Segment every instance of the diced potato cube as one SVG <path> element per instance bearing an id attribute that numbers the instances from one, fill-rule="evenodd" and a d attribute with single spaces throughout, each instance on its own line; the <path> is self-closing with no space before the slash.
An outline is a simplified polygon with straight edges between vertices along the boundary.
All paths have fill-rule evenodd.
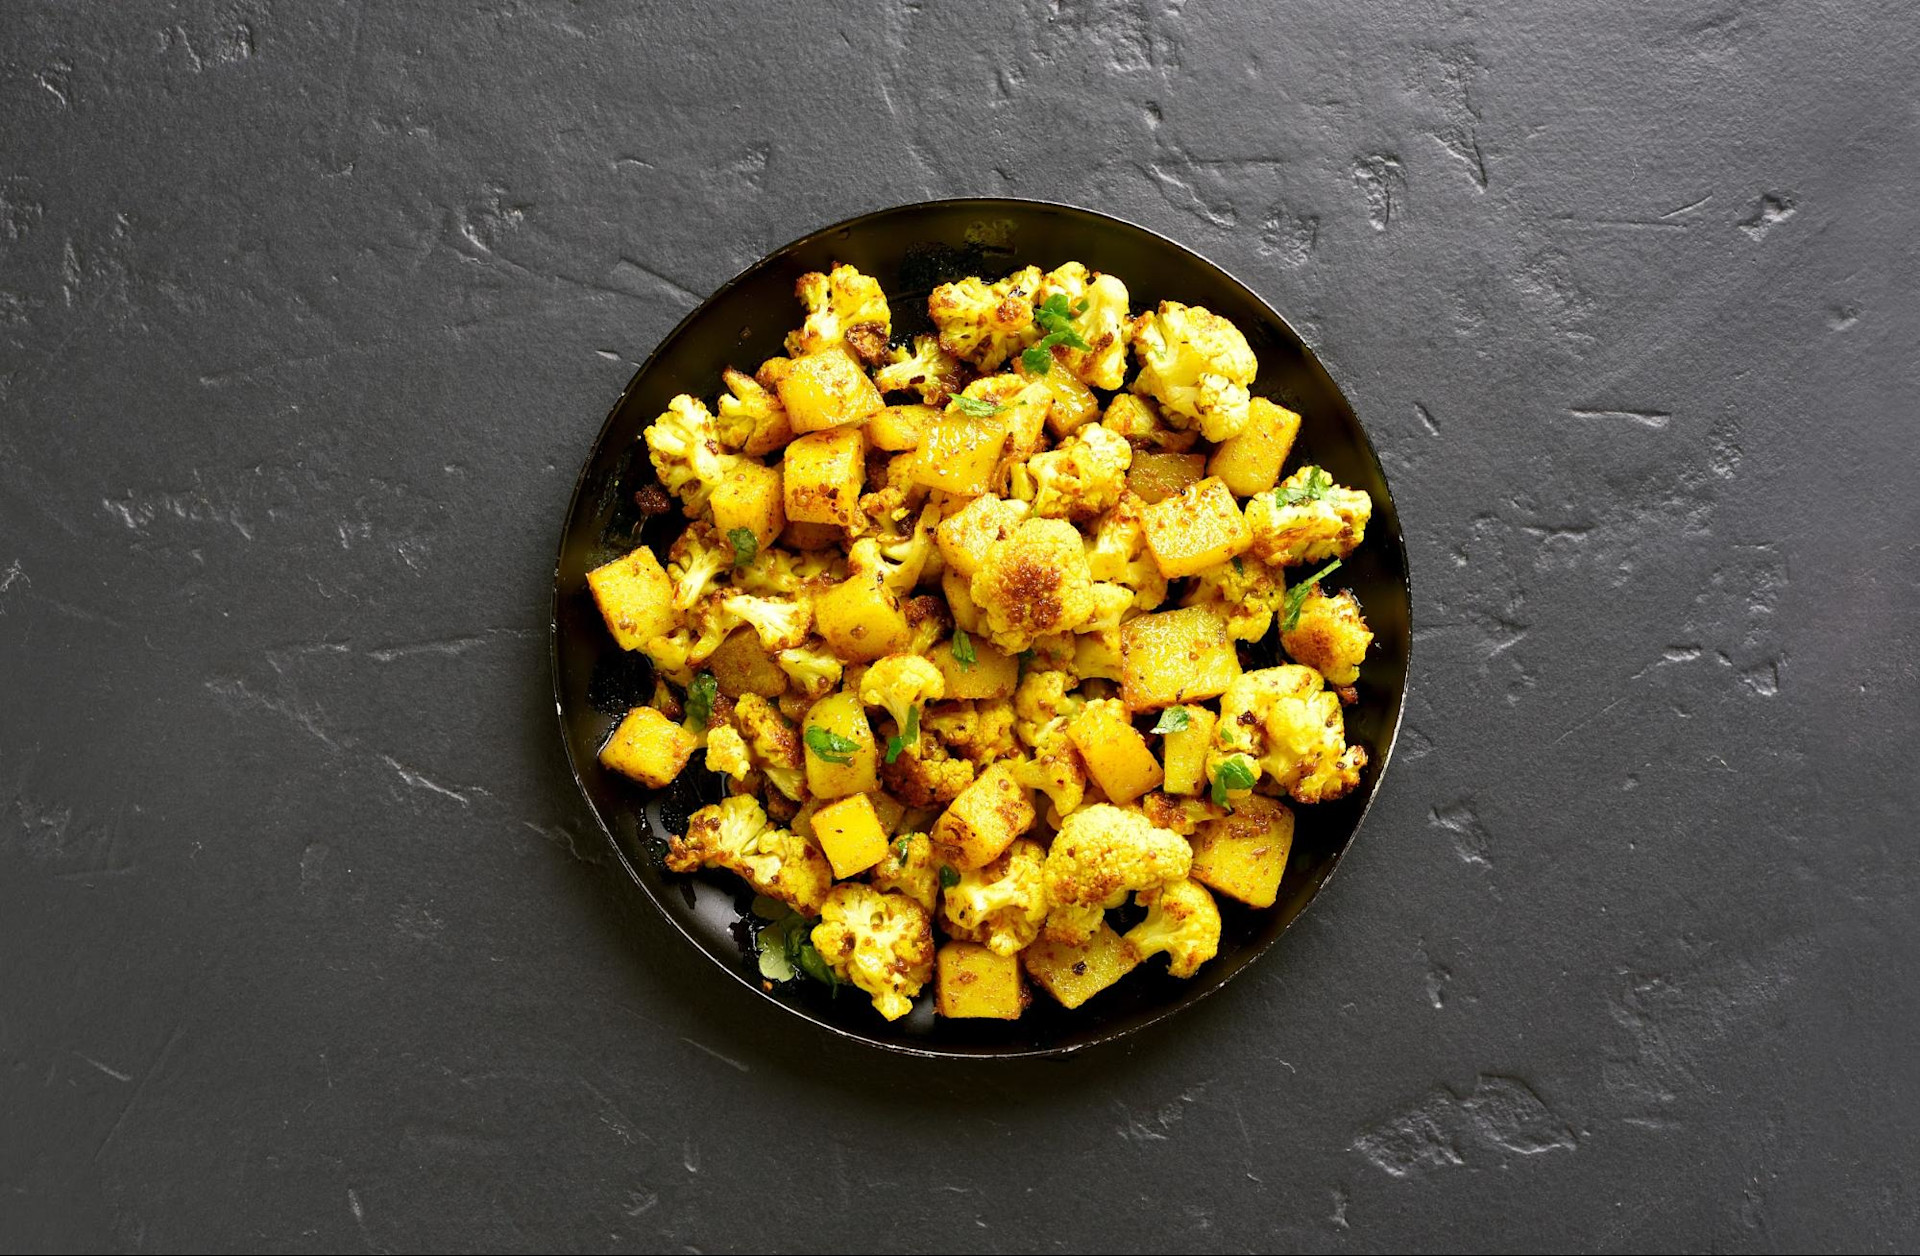
<path id="1" fill-rule="evenodd" d="M 908 649 L 913 633 L 900 598 L 887 587 L 879 573 L 854 575 L 815 598 L 815 628 L 838 657 L 847 662 L 869 662 Z"/>
<path id="2" fill-rule="evenodd" d="M 1067 370 L 1051 370 L 1039 380 L 1045 387 L 1050 404 L 1045 423 L 1057 438 L 1063 438 L 1080 427 L 1099 418 L 1101 414 L 1100 402 L 1087 386 Z"/>
<path id="3" fill-rule="evenodd" d="M 672 632 L 680 619 L 672 604 L 672 582 L 653 553 L 643 546 L 622 558 L 590 571 L 586 578 L 594 598 L 613 637 L 624 650 L 641 650 L 650 639 Z"/>
<path id="4" fill-rule="evenodd" d="M 941 411 L 929 406 L 916 404 L 885 406 L 871 414 L 866 421 L 868 438 L 874 448 L 891 451 L 903 451 L 916 449 L 922 441 L 925 430 L 939 418 Z"/>
<path id="5" fill-rule="evenodd" d="M 1171 794 L 1193 795 L 1198 793 L 1209 784 L 1205 772 L 1205 760 L 1217 720 L 1215 713 L 1198 705 L 1180 707 L 1187 713 L 1188 725 L 1184 730 L 1165 734 L 1163 744 L 1165 776 L 1164 789 Z"/>
<path id="6" fill-rule="evenodd" d="M 1007 425 L 1001 418 L 978 420 L 955 413 L 943 413 L 928 426 L 911 465 L 911 477 L 915 483 L 966 498 L 986 494 L 1007 437 Z"/>
<path id="7" fill-rule="evenodd" d="M 777 391 L 794 431 L 803 434 L 860 423 L 885 404 L 881 394 L 855 359 L 839 347 L 793 359 L 777 381 Z"/>
<path id="8" fill-rule="evenodd" d="M 1122 700 L 1134 714 L 1176 703 L 1191 703 L 1223 694 L 1230 683 L 1242 673 L 1224 618 L 1210 606 L 1201 605 L 1139 616 L 1121 625 Z"/>
<path id="9" fill-rule="evenodd" d="M 1290 851 L 1294 830 L 1294 814 L 1284 804 L 1263 795 L 1253 794 L 1235 801 L 1232 815 L 1204 822 L 1190 839 L 1193 855 L 1190 876 L 1216 890 L 1258 909 L 1273 906 Z"/>
<path id="10" fill-rule="evenodd" d="M 803 748 L 809 792 L 817 799 L 828 799 L 866 793 L 878 788 L 875 742 L 865 711 L 855 694 L 840 692 L 819 700 L 808 711 L 803 728 Z M 828 742 L 814 730 L 855 743 L 852 751 L 823 750 L 813 742 L 825 742 L 828 747 L 838 743 Z M 844 753 L 846 762 L 832 762 Z"/>
<path id="11" fill-rule="evenodd" d="M 936 823 L 930 835 L 942 860 L 963 871 L 981 867 L 1000 855 L 1013 840 L 1026 832 L 1037 819 L 1028 791 L 1016 781 L 1007 762 L 995 762 L 959 793 Z"/>
<path id="12" fill-rule="evenodd" d="M 783 476 L 786 517 L 798 522 L 851 526 L 860 518 L 858 502 L 865 473 L 864 431 L 856 426 L 812 433 L 796 438 L 786 449 Z"/>
<path id="13" fill-rule="evenodd" d="M 606 766 L 653 788 L 664 788 L 674 780 L 692 756 L 697 744 L 695 736 L 651 707 L 638 707 L 629 711 L 599 753 L 600 761 Z"/>
<path id="14" fill-rule="evenodd" d="M 1111 704 L 1093 703 L 1068 725 L 1067 732 L 1085 763 L 1088 773 L 1112 802 L 1122 805 L 1159 786 L 1163 778 L 1163 771 L 1144 738 L 1132 725 L 1116 715 Z"/>
<path id="15" fill-rule="evenodd" d="M 936 956 L 936 1014 L 947 1018 L 1018 1019 L 1031 998 L 1024 989 L 1017 955 L 1000 956 L 982 944 L 953 940 L 942 945 Z"/>
<path id="16" fill-rule="evenodd" d="M 1162 575 L 1170 579 L 1193 575 L 1244 552 L 1253 539 L 1238 502 L 1222 480 L 1211 477 L 1188 487 L 1178 495 L 1143 509 L 1142 522 L 1147 544 Z"/>
<path id="17" fill-rule="evenodd" d="M 882 791 L 865 795 L 870 801 L 883 830 L 890 835 L 898 833 L 900 829 L 900 823 L 906 813 L 906 807 L 890 794 Z"/>
<path id="18" fill-rule="evenodd" d="M 714 523 L 723 538 L 731 538 L 736 529 L 744 529 L 753 535 L 756 548 L 765 548 L 774 542 L 786 524 L 781 468 L 743 459 L 726 474 L 710 499 Z"/>
<path id="19" fill-rule="evenodd" d="M 840 548 L 845 542 L 846 532 L 836 524 L 795 521 L 789 518 L 779 538 L 780 544 L 787 549 L 811 552 Z"/>
<path id="20" fill-rule="evenodd" d="M 1205 476 L 1205 455 L 1142 451 L 1136 450 L 1127 472 L 1127 487 L 1147 503 L 1154 504 L 1176 495 Z"/>
<path id="21" fill-rule="evenodd" d="M 789 678 L 761 645 L 756 632 L 750 627 L 741 627 L 730 634 L 708 660 L 706 666 L 714 675 L 721 693 L 733 699 L 747 692 L 774 699 L 787 691 Z"/>
<path id="22" fill-rule="evenodd" d="M 1219 445 L 1207 465 L 1207 475 L 1221 479 L 1236 497 L 1251 497 L 1274 488 L 1302 421 L 1299 414 L 1261 398 L 1252 398 L 1249 409 L 1249 420 L 1242 432 Z"/>
<path id="23" fill-rule="evenodd" d="M 860 873 L 880 862 L 887 854 L 888 834 L 867 794 L 862 793 L 847 796 L 819 808 L 811 819 L 813 834 L 830 862 L 835 879 L 843 879 Z"/>
<path id="24" fill-rule="evenodd" d="M 1020 954 L 1028 976 L 1068 1009 L 1079 1007 L 1101 991 L 1113 985 L 1139 964 L 1139 957 L 1134 948 L 1109 926 L 1103 922 L 1091 940 L 1081 947 L 1066 946 L 1042 937 Z"/>
<path id="25" fill-rule="evenodd" d="M 974 662 L 962 665 L 954 656 L 952 643 L 944 641 L 930 651 L 928 657 L 941 672 L 945 683 L 945 698 L 951 700 L 998 699 L 1012 697 L 1018 682 L 1018 658 L 1002 651 L 983 638 L 969 636 Z"/>

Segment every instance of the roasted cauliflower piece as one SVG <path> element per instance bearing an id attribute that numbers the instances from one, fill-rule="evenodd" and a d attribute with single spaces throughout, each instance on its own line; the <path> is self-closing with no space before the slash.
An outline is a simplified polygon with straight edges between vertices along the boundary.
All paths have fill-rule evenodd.
<path id="1" fill-rule="evenodd" d="M 1215 957 L 1218 951 L 1222 926 L 1221 916 L 1211 895 L 1201 883 L 1185 877 L 1139 893 L 1137 901 L 1148 908 L 1148 916 L 1123 936 L 1143 959 L 1162 952 L 1169 956 L 1171 976 L 1191 979 L 1203 963 Z"/>
<path id="2" fill-rule="evenodd" d="M 913 337 L 911 348 L 897 348 L 891 352 L 891 361 L 874 372 L 874 382 L 884 392 L 914 391 L 929 406 L 944 406 L 950 397 L 964 388 L 972 373 L 965 363 L 942 347 L 939 337 L 925 334 Z"/>
<path id="3" fill-rule="evenodd" d="M 1319 672 L 1330 686 L 1351 686 L 1357 681 L 1360 667 L 1373 638 L 1352 592 L 1344 590 L 1329 595 L 1315 583 L 1304 592 L 1294 626 L 1282 632 L 1281 642 L 1290 658 Z"/>
<path id="4" fill-rule="evenodd" d="M 1133 451 L 1128 442 L 1097 423 L 1082 427 L 1053 450 L 1032 456 L 1026 464 L 1035 488 L 1031 507 L 1034 515 L 1044 518 L 1068 519 L 1077 522 L 1087 521 L 1113 508 L 1121 499 Z"/>
<path id="5" fill-rule="evenodd" d="M 689 820 L 687 834 L 670 839 L 664 866 L 675 872 L 691 872 L 701 867 L 724 868 L 741 876 L 756 892 L 780 900 L 806 916 L 819 912 L 832 887 L 832 871 L 822 851 L 806 838 L 789 831 L 772 828 L 760 803 L 750 796 L 737 795 L 697 810 Z"/>
<path id="6" fill-rule="evenodd" d="M 1324 688 L 1322 676 L 1310 667 L 1288 664 L 1245 673 L 1230 683 L 1220 701 L 1220 718 L 1215 735 L 1217 746 L 1208 756 L 1208 772 L 1218 791 L 1222 764 L 1229 760 L 1251 764 L 1263 790 L 1284 791 L 1301 804 L 1328 801 L 1345 795 L 1358 784 L 1359 772 L 1368 760 L 1364 747 L 1346 744 L 1339 697 Z"/>
<path id="7" fill-rule="evenodd" d="M 1285 597 L 1285 584 L 1278 570 L 1259 562 L 1237 557 L 1229 561 L 1217 564 L 1199 573 L 1182 601 L 1183 606 L 1209 605 L 1221 613 L 1226 622 L 1228 635 L 1234 640 L 1261 641 L 1270 630 L 1275 612 L 1280 609 Z"/>
<path id="8" fill-rule="evenodd" d="M 982 699 L 973 701 L 945 702 L 931 708 L 923 718 L 923 728 L 944 742 L 949 751 L 966 759 L 978 769 L 1013 754 L 1018 748 L 1014 730 L 1015 718 L 1012 701 L 1005 699 Z"/>
<path id="9" fill-rule="evenodd" d="M 1239 434 L 1248 421 L 1249 389 L 1257 373 L 1257 361 L 1243 334 L 1230 321 L 1202 308 L 1164 300 L 1156 310 L 1141 315 L 1132 323 L 1132 341 L 1141 366 L 1132 389 L 1160 401 L 1166 419 L 1178 427 L 1197 428 L 1205 439 L 1219 443 Z"/>
<path id="10" fill-rule="evenodd" d="M 756 694 L 741 694 L 735 705 L 729 722 L 744 740 L 754 769 L 763 773 L 769 784 L 781 794 L 796 802 L 805 802 L 809 796 L 806 784 L 803 747 L 796 727 L 768 699 Z"/>
<path id="11" fill-rule="evenodd" d="M 1056 292 L 1066 296 L 1070 308 L 1085 310 L 1074 319 L 1074 328 L 1089 347 L 1086 351 L 1063 346 L 1054 349 L 1055 359 L 1063 362 L 1076 378 L 1093 387 L 1110 390 L 1121 388 L 1126 370 L 1126 348 L 1129 336 L 1129 296 L 1125 285 L 1115 276 L 1089 271 L 1083 264 L 1072 260 L 1046 274 L 1036 293 L 1036 301 L 1043 302 Z"/>
<path id="12" fill-rule="evenodd" d="M 774 652 L 800 647 L 807 640 L 812 622 L 812 610 L 810 602 L 758 597 L 748 594 L 733 594 L 722 599 L 721 605 L 727 613 L 752 626 L 763 649 Z"/>
<path id="13" fill-rule="evenodd" d="M 737 783 L 743 781 L 753 769 L 748 746 L 744 738 L 732 726 L 721 726 L 709 729 L 705 753 L 705 765 L 709 771 L 726 776 Z"/>
<path id="14" fill-rule="evenodd" d="M 1130 491 L 1122 493 L 1113 508 L 1097 521 L 1092 538 L 1086 545 L 1090 576 L 1096 581 L 1122 584 L 1132 591 L 1135 608 L 1151 611 L 1165 601 L 1168 591 L 1168 583 L 1147 547 L 1143 516 L 1146 503 Z"/>
<path id="15" fill-rule="evenodd" d="M 953 938 L 983 944 L 1000 956 L 1013 956 L 1037 939 L 1049 907 L 1043 876 L 1045 850 L 1032 840 L 1018 839 L 986 866 L 958 873 L 958 881 L 944 889 L 941 900 L 942 929 Z"/>
<path id="16" fill-rule="evenodd" d="M 721 443 L 725 448 L 753 458 L 759 458 L 780 450 L 792 439 L 794 434 L 785 410 L 775 393 L 752 377 L 728 367 L 722 374 L 728 392 L 719 398 L 716 428 Z"/>
<path id="17" fill-rule="evenodd" d="M 930 914 L 937 908 L 940 889 L 939 866 L 930 840 L 925 833 L 913 832 L 896 836 L 890 844 L 888 855 L 869 872 L 869 883 L 878 890 L 903 894 L 918 903 Z"/>
<path id="18" fill-rule="evenodd" d="M 984 495 L 969 501 L 941 519 L 935 531 L 936 542 L 946 569 L 970 580 L 978 570 L 987 551 L 996 543 L 1007 538 L 1029 515 L 1031 507 L 1025 502 Z"/>
<path id="19" fill-rule="evenodd" d="M 817 640 L 802 647 L 784 649 L 775 654 L 775 661 L 801 696 L 811 702 L 824 697 L 838 687 L 844 672 L 844 664 Z"/>
<path id="20" fill-rule="evenodd" d="M 1296 565 L 1348 556 L 1362 542 L 1372 507 L 1371 498 L 1363 491 L 1339 487 L 1317 466 L 1303 466 L 1272 491 L 1250 499 L 1245 508 L 1245 519 L 1253 538 L 1248 553 L 1271 565 Z"/>
<path id="21" fill-rule="evenodd" d="M 1031 748 L 1037 749 L 1065 731 L 1067 725 L 1084 707 L 1086 698 L 1075 691 L 1079 680 L 1069 672 L 1057 669 L 1029 669 L 1021 679 L 1012 703 L 1016 721 L 1015 730 L 1020 740 Z"/>
<path id="22" fill-rule="evenodd" d="M 967 360 L 983 371 L 991 371 L 1040 338 L 1033 317 L 1033 307 L 1042 276 L 1037 266 L 1029 266 L 990 285 L 973 276 L 935 288 L 929 297 L 929 315 L 937 330 L 940 344 L 947 352 Z"/>
<path id="23" fill-rule="evenodd" d="M 725 475 L 738 461 L 740 456 L 724 452 L 715 418 L 697 398 L 683 394 L 671 398 L 668 408 L 642 434 L 660 484 L 681 501 L 689 514 L 698 517 Z"/>
<path id="24" fill-rule="evenodd" d="M 1023 786 L 1043 792 L 1048 800 L 1047 822 L 1057 829 L 1067 816 L 1084 803 L 1088 781 L 1087 768 L 1072 740 L 1063 733 L 1056 733 L 1040 743 L 1031 757 L 1015 761 L 1014 776 Z"/>
<path id="25" fill-rule="evenodd" d="M 712 525 L 705 522 L 696 522 L 684 530 L 669 549 L 666 572 L 673 585 L 673 607 L 683 612 L 688 611 L 718 589 L 733 566 L 734 550 Z"/>
<path id="26" fill-rule="evenodd" d="M 932 975 L 934 947 L 929 911 L 905 894 L 884 892 L 854 881 L 835 885 L 820 906 L 821 923 L 812 930 L 811 942 L 836 976 L 871 995 L 874 1008 L 890 1022 L 911 1012 L 914 999 Z"/>
<path id="27" fill-rule="evenodd" d="M 878 766 L 879 776 L 889 792 L 910 807 L 933 807 L 949 803 L 970 785 L 976 777 L 975 765 L 964 755 L 957 757 L 937 729 L 929 726 L 933 719 L 923 716 L 916 738 L 905 738 L 905 726 L 890 720 L 881 722 L 881 733 L 888 747 L 888 755 L 883 755 Z M 894 754 L 893 739 L 901 738 L 901 750 Z"/>
<path id="28" fill-rule="evenodd" d="M 990 548 L 970 584 L 971 599 L 985 615 L 993 643 L 1012 654 L 1028 648 L 1039 635 L 1072 631 L 1091 616 L 1095 609 L 1086 554 L 1078 531 L 1064 520 L 1028 518 Z"/>
<path id="29" fill-rule="evenodd" d="M 1066 818 L 1048 852 L 1044 870 L 1049 912 L 1045 926 L 1048 938 L 1065 945 L 1082 945 L 1092 938 L 1106 909 L 1121 905 L 1129 894 L 1188 876 L 1192 850 L 1180 835 L 1153 825 L 1143 814 L 1100 802 L 1082 808 Z"/>
<path id="30" fill-rule="evenodd" d="M 826 274 L 811 272 L 800 277 L 796 284 L 796 295 L 808 311 L 803 326 L 786 337 L 785 346 L 790 355 L 810 354 L 843 345 L 869 364 L 884 362 L 891 329 L 891 314 L 886 298 L 878 282 L 849 265 L 840 264 Z"/>
<path id="31" fill-rule="evenodd" d="M 1126 439 L 1137 449 L 1159 453 L 1185 454 L 1199 440 L 1199 432 L 1170 427 L 1162 420 L 1158 407 L 1150 399 L 1122 392 L 1110 401 L 1102 418 L 1103 426 Z"/>

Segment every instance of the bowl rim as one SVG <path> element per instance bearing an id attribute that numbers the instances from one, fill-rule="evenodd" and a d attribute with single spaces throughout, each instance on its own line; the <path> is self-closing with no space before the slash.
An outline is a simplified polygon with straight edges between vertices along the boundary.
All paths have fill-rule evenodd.
<path id="1" fill-rule="evenodd" d="M 605 444 L 628 397 L 682 332 L 702 318 L 724 295 L 795 252 L 834 236 L 898 215 L 961 208 L 1043 208 L 1100 219 L 1143 234 L 1187 256 L 1242 293 L 1291 337 L 1307 360 L 1323 372 L 1352 411 L 1350 394 L 1307 340 L 1260 292 L 1205 254 L 1153 228 L 1118 215 L 1067 202 L 1041 198 L 961 196 L 905 202 L 868 211 L 817 228 L 761 255 L 712 291 L 662 335 L 613 402 L 578 472 L 563 518 L 553 573 L 549 612 L 549 671 L 557 729 L 574 786 L 622 871 L 690 947 L 766 1003 L 836 1037 L 870 1049 L 922 1059 L 959 1060 L 1060 1059 L 1109 1044 L 1171 1018 L 1212 996 L 1269 952 L 1319 898 L 1360 835 L 1382 789 L 1403 722 L 1412 679 L 1415 641 L 1412 631 L 1413 588 L 1403 522 L 1397 527 L 1392 548 L 1398 559 L 1398 580 L 1406 588 L 1409 617 L 1406 672 L 1401 679 L 1399 702 L 1379 752 L 1375 779 L 1347 838 L 1293 917 L 1222 978 L 1123 1026 L 1096 1030 L 1072 1043 L 969 1049 L 932 1047 L 870 1036 L 780 1000 L 705 948 L 665 904 L 628 857 L 588 791 L 566 729 L 560 654 L 560 582 L 569 535 L 597 453 Z M 1399 512 L 1383 463 L 1356 409 L 1354 421 L 1398 524 Z"/>

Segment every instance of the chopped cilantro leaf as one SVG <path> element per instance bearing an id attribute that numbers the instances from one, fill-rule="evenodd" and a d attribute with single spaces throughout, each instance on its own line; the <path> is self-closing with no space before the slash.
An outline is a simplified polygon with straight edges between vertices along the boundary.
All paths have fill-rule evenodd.
<path id="1" fill-rule="evenodd" d="M 1150 731 L 1157 734 L 1166 734 L 1186 731 L 1191 723 L 1191 716 L 1185 706 L 1172 706 L 1163 711 L 1157 723 Z"/>
<path id="2" fill-rule="evenodd" d="M 710 672 L 701 672 L 694 676 L 686 691 L 685 712 L 688 723 L 697 730 L 706 728 L 711 717 L 713 704 L 718 691 L 717 680 Z"/>
<path id="3" fill-rule="evenodd" d="M 735 566 L 743 567 L 752 563 L 758 552 L 758 544 L 756 536 L 751 530 L 744 527 L 738 527 L 729 531 L 727 535 L 733 549 Z"/>
<path id="4" fill-rule="evenodd" d="M 847 764 L 860 745 L 853 740 L 819 726 L 809 726 L 804 733 L 804 741 L 808 750 L 825 762 L 835 764 Z"/>
<path id="5" fill-rule="evenodd" d="M 951 650 L 953 657 L 963 671 L 972 669 L 977 660 L 977 655 L 969 634 L 964 629 L 956 627 L 953 634 Z"/>
<path id="6" fill-rule="evenodd" d="M 1341 560 L 1335 560 L 1304 580 L 1288 588 L 1285 593 L 1281 628 L 1283 632 L 1293 631 L 1297 624 L 1306 599 L 1321 579 L 1341 566 Z"/>

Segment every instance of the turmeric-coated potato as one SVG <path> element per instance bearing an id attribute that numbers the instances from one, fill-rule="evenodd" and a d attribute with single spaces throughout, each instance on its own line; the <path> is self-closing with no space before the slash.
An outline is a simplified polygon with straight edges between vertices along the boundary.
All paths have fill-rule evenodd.
<path id="1" fill-rule="evenodd" d="M 1139 616 L 1121 625 L 1122 699 L 1132 712 L 1156 709 L 1175 703 L 1188 703 L 1219 696 L 1242 671 L 1224 617 L 1214 606 L 1205 604 Z"/>
<path id="2" fill-rule="evenodd" d="M 864 433 L 860 427 L 846 427 L 800 436 L 787 447 L 783 471 L 784 503 L 786 518 L 796 522 L 853 526 L 860 517 L 859 502 L 865 471 Z"/>
<path id="3" fill-rule="evenodd" d="M 670 633 L 677 625 L 680 616 L 673 606 L 673 584 L 654 554 L 643 545 L 628 555 L 588 572 L 586 580 L 614 640 L 625 650 L 640 650 L 654 637 Z"/>
<path id="4" fill-rule="evenodd" d="M 856 360 L 845 351 L 836 347 L 793 359 L 779 378 L 776 389 L 794 432 L 803 434 L 860 423 L 884 404 L 882 396 Z"/>
<path id="5" fill-rule="evenodd" d="M 1253 794 L 1235 801 L 1233 814 L 1204 822 L 1190 838 L 1193 854 L 1190 876 L 1216 890 L 1258 909 L 1273 906 L 1290 851 L 1294 827 L 1294 815 L 1284 804 L 1263 795 Z"/>
<path id="6" fill-rule="evenodd" d="M 1079 946 L 1067 946 L 1043 937 L 1021 953 L 1022 964 L 1031 978 L 1066 1008 L 1076 1008 L 1129 973 L 1140 961 L 1135 949 L 1103 921 L 1089 943 Z"/>
<path id="7" fill-rule="evenodd" d="M 1018 955 L 1000 956 L 984 945 L 963 941 L 949 941 L 936 954 L 936 1011 L 941 1017 L 1016 1020 L 1030 1001 L 1021 977 Z"/>
<path id="8" fill-rule="evenodd" d="M 1148 506 L 1141 514 L 1147 545 L 1162 575 L 1170 579 L 1193 575 L 1244 552 L 1253 538 L 1234 495 L 1220 478 L 1208 478 L 1186 488 L 1179 495 Z"/>

